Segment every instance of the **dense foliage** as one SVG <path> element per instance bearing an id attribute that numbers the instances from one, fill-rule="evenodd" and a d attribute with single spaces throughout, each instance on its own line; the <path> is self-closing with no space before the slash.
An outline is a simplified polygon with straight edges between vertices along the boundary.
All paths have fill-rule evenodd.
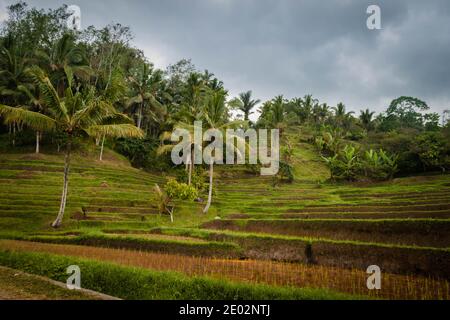
<path id="1" fill-rule="evenodd" d="M 56 144 L 58 151 L 67 149 L 70 139 L 91 137 L 101 149 L 101 160 L 104 144 L 127 156 L 134 166 L 150 170 L 173 170 L 168 153 L 173 146 L 167 144 L 169 135 L 175 126 L 190 129 L 195 120 L 202 120 L 206 128 L 224 129 L 232 124 L 239 127 L 276 128 L 280 130 L 283 144 L 281 170 L 277 180 L 291 182 L 294 178 L 292 159 L 293 151 L 287 138 L 292 127 L 300 127 L 303 133 L 310 136 L 310 143 L 315 144 L 329 165 L 334 178 L 349 180 L 390 178 L 395 174 L 408 174 L 427 171 L 444 171 L 449 168 L 450 134 L 449 124 L 439 124 L 439 114 L 428 113 L 430 108 L 425 101 L 412 97 L 400 97 L 393 100 L 383 113 L 377 115 L 369 109 L 363 109 L 358 117 L 342 103 L 332 107 L 310 95 L 289 100 L 281 95 L 262 103 L 259 119 L 255 122 L 249 121 L 261 101 L 252 97 L 252 91 L 244 92 L 235 98 L 230 97 L 223 83 L 210 72 L 197 70 L 190 60 L 184 59 L 171 65 L 165 70 L 158 69 L 145 57 L 143 52 L 132 45 L 133 35 L 128 27 L 114 23 L 101 28 L 89 27 L 80 32 L 67 29 L 67 11 L 65 6 L 47 11 L 29 7 L 22 1 L 9 7 L 9 19 L 2 23 L 0 34 L 0 99 L 2 122 L 0 133 L 7 133 L 10 146 L 36 145 L 36 152 L 40 152 L 40 145 L 51 151 Z M 92 106 L 101 106 L 104 113 L 91 114 L 83 120 L 73 117 L 79 124 L 64 123 L 64 113 L 54 114 L 59 105 L 70 105 L 73 111 Z M 193 184 L 200 191 L 205 191 L 205 174 L 195 172 L 206 168 L 187 165 L 182 183 Z M 146 135 L 144 139 L 130 137 L 131 122 Z"/>

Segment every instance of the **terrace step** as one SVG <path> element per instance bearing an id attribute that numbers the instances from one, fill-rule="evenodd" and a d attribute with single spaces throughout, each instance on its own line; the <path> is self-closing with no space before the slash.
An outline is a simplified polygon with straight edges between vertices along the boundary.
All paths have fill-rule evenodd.
<path id="1" fill-rule="evenodd" d="M 240 219 L 232 220 L 228 219 L 207 222 L 201 226 L 206 229 L 227 230 L 246 232 L 274 234 L 339 240 L 343 240 L 398 244 L 405 245 L 412 245 L 426 247 L 450 248 L 450 219 L 435 220 L 431 219 L 395 219 L 373 220 L 323 219 Z"/>
<path id="2" fill-rule="evenodd" d="M 428 200 L 416 201 L 412 202 L 412 201 L 407 202 L 403 201 L 383 202 L 384 203 L 372 202 L 374 203 L 369 202 L 358 204 L 347 204 L 326 206 L 324 205 L 310 205 L 304 207 L 306 208 L 333 208 L 350 207 L 352 208 L 356 206 L 361 207 L 391 207 L 408 206 L 415 205 L 413 206 L 424 205 L 431 205 L 450 204 L 450 198 L 438 198 L 440 199 Z M 247 202 L 245 203 L 250 204 L 255 207 L 263 207 L 269 204 L 276 206 L 286 206 L 299 204 L 303 201 L 314 200 L 318 200 L 322 198 L 306 197 L 304 198 L 299 198 L 298 200 L 286 201 L 279 201 L 275 199 L 268 199 L 261 201 Z"/>
<path id="3" fill-rule="evenodd" d="M 422 219 L 426 218 L 441 219 L 446 219 L 450 218 L 450 210 L 442 210 L 438 211 L 431 211 L 423 212 L 425 211 L 399 212 L 364 212 L 360 213 L 356 212 L 346 213 L 303 213 L 265 214 L 232 214 L 227 216 L 227 219 Z"/>
<path id="4" fill-rule="evenodd" d="M 371 193 L 363 194 L 357 193 L 359 194 L 351 195 L 341 194 L 337 193 L 341 198 L 346 199 L 357 199 L 369 197 L 370 198 L 379 198 L 402 199 L 415 199 L 423 197 L 428 198 L 439 196 L 450 196 L 450 188 L 442 191 L 420 192 L 396 193 Z"/>
<path id="5" fill-rule="evenodd" d="M 88 214 L 91 213 L 98 213 L 102 212 L 113 213 L 119 213 L 148 214 L 152 214 L 157 213 L 157 209 L 155 206 L 149 207 L 109 207 L 91 206 L 86 207 Z"/>
<path id="6" fill-rule="evenodd" d="M 375 204 L 353 205 L 344 205 L 340 206 L 336 205 L 332 206 L 308 206 L 300 209 L 287 209 L 288 213 L 297 213 L 328 212 L 326 213 L 335 212 L 373 212 L 375 208 L 378 212 L 387 212 L 410 211 L 429 211 L 446 210 L 450 209 L 450 203 L 446 202 L 447 203 L 438 204 L 416 205 L 410 203 L 406 204 L 405 203 L 396 205 L 390 204 Z"/>

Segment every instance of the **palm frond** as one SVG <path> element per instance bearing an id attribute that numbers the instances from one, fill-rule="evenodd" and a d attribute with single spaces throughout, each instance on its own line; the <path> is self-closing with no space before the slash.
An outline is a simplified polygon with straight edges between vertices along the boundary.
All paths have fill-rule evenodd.
<path id="1" fill-rule="evenodd" d="M 73 123 L 82 128 L 88 128 L 95 125 L 101 125 L 105 119 L 115 114 L 116 112 L 113 106 L 105 101 L 92 100 L 87 102 L 88 104 L 83 108 L 75 112 L 72 119 Z"/>
<path id="2" fill-rule="evenodd" d="M 4 117 L 6 123 L 11 123 L 15 122 L 21 124 L 23 124 L 35 130 L 44 131 L 49 131 L 54 129 L 56 125 L 56 121 L 49 117 L 37 112 L 30 111 L 22 108 L 16 108 L 3 105 L 0 105 L 0 116 Z"/>
<path id="3" fill-rule="evenodd" d="M 67 110 L 61 102 L 59 98 L 58 94 L 56 90 L 48 77 L 42 69 L 34 65 L 29 71 L 33 78 L 40 91 L 42 98 L 42 100 L 47 107 L 53 109 L 55 114 L 59 117 L 68 119 Z"/>
<path id="4" fill-rule="evenodd" d="M 173 132 L 166 131 L 164 132 L 160 135 L 160 141 L 167 141 L 171 139 L 172 133 Z"/>
<path id="5" fill-rule="evenodd" d="M 92 126 L 85 130 L 88 135 L 93 136 L 104 136 L 118 138 L 126 138 L 124 137 L 133 138 L 144 138 L 144 132 L 140 129 L 133 125 L 129 124 L 111 124 L 109 125 L 98 125 Z"/>
<path id="6" fill-rule="evenodd" d="M 163 146 L 159 146 L 157 150 L 157 154 L 158 156 L 171 152 L 172 150 L 175 146 L 176 145 L 161 145 Z"/>
<path id="7" fill-rule="evenodd" d="M 135 104 L 139 104 L 142 103 L 143 99 L 142 101 L 142 96 L 140 95 L 136 95 L 138 96 L 132 97 L 128 99 L 127 100 L 125 104 L 126 108 L 128 108 Z"/>

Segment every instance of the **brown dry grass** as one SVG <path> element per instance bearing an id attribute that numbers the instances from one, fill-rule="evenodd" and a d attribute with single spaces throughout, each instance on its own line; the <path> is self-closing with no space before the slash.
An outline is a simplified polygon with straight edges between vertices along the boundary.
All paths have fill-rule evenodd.
<path id="1" fill-rule="evenodd" d="M 256 260 L 241 261 L 182 256 L 178 255 L 103 248 L 69 245 L 60 245 L 17 241 L 1 240 L 0 249 L 7 249 L 21 251 L 44 252 L 62 255 L 79 257 L 117 263 L 123 265 L 166 271 L 168 270 L 181 272 L 191 276 L 198 275 L 251 283 L 262 283 L 279 286 L 326 288 L 342 292 L 385 299 L 450 299 L 449 281 L 437 280 L 416 276 L 406 276 L 382 273 L 382 290 L 368 290 L 366 286 L 367 274 L 360 270 L 352 270 L 319 266 L 312 266 Z"/>

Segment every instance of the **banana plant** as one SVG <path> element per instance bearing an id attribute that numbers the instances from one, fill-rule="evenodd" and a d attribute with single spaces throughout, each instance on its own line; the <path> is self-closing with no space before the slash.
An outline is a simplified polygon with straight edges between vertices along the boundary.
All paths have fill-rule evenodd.
<path id="1" fill-rule="evenodd" d="M 397 165 L 398 159 L 398 155 L 389 155 L 382 149 L 380 149 L 379 154 L 383 161 L 388 172 L 388 177 L 391 179 L 398 170 L 398 163 Z"/>
<path id="2" fill-rule="evenodd" d="M 339 171 L 341 161 L 338 159 L 338 155 L 334 155 L 333 157 L 323 157 L 322 155 L 322 158 L 330 169 L 331 179 L 333 180 L 339 176 Z"/>

